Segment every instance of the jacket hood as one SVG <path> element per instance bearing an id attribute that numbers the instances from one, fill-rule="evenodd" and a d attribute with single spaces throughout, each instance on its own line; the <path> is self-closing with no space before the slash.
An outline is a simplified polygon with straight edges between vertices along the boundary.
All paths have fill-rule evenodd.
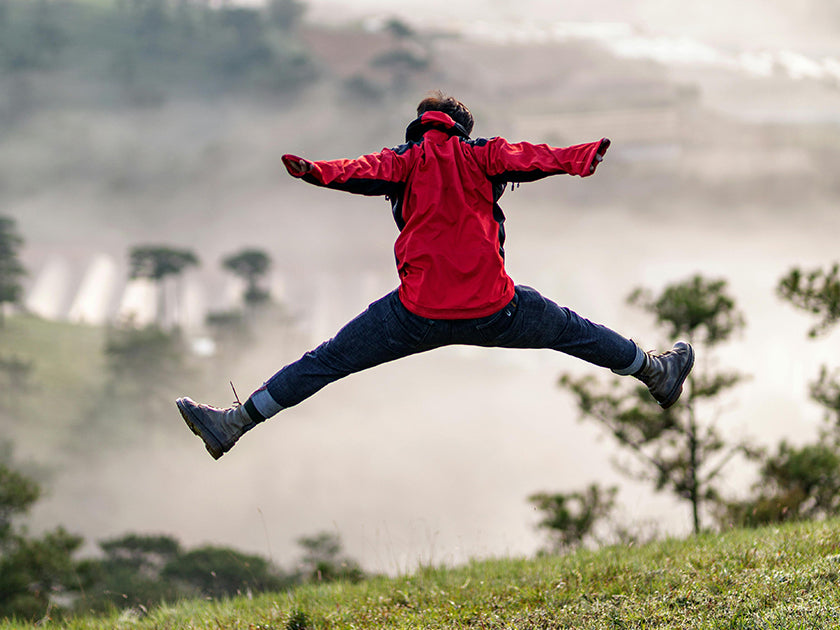
<path id="1" fill-rule="evenodd" d="M 410 123 L 406 130 L 406 142 L 415 142 L 420 141 L 423 135 L 430 129 L 435 129 L 447 133 L 451 136 L 458 136 L 469 140 L 469 135 L 466 131 L 463 126 L 456 122 L 448 115 L 439 111 L 428 111 L 423 114 Z"/>

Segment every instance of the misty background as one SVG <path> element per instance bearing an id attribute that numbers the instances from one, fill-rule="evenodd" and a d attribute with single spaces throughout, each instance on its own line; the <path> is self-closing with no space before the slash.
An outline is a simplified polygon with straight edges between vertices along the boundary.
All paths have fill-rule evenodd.
<path id="1" fill-rule="evenodd" d="M 467 103 L 477 118 L 474 135 L 566 145 L 610 136 L 613 145 L 597 175 L 587 179 L 554 177 L 505 193 L 507 265 L 513 279 L 652 348 L 670 347 L 646 315 L 624 304 L 637 285 L 655 289 L 695 273 L 724 278 L 747 320 L 746 333 L 711 357 L 697 356 L 752 375 L 715 412 L 726 437 L 750 436 L 763 444 L 814 439 L 822 411 L 808 399 L 807 385 L 836 354 L 837 338 L 805 341 L 809 322 L 775 297 L 775 284 L 794 265 L 813 268 L 838 259 L 840 119 L 840 11 L 833 2 L 708 2 L 698 7 L 652 0 L 602 2 L 595 6 L 541 0 L 462 2 L 451 16 L 451 3 L 311 0 L 295 38 L 312 59 L 316 78 L 279 93 L 245 89 L 209 95 L 187 90 L 163 97 L 125 101 L 118 87 L 44 75 L 22 83 L 4 76 L 0 107 L 0 202 L 25 239 L 26 306 L 49 320 L 78 322 L 86 330 L 122 316 L 149 317 L 149 294 L 126 285 L 128 248 L 137 244 L 162 243 L 195 250 L 203 266 L 187 273 L 180 291 L 181 324 L 198 349 L 210 334 L 202 318 L 235 303 L 243 289 L 220 268 L 222 258 L 243 247 L 263 248 L 273 259 L 270 291 L 284 314 L 262 324 L 238 354 L 194 357 L 214 378 L 185 374 L 177 393 L 220 406 L 231 404 L 230 379 L 243 397 L 397 284 L 392 248 L 396 233 L 387 202 L 318 189 L 287 177 L 279 156 L 290 152 L 314 159 L 351 157 L 399 144 L 417 103 L 429 89 L 441 88 Z M 532 554 L 542 542 L 526 496 L 540 490 L 566 492 L 591 483 L 618 484 L 621 519 L 668 534 L 689 531 L 688 508 L 628 481 L 610 466 L 616 450 L 596 426 L 580 423 L 571 397 L 555 385 L 560 372 L 597 373 L 596 369 L 559 354 L 452 347 L 383 366 L 341 381 L 256 429 L 216 463 L 184 425 L 173 404 L 144 431 L 122 432 L 118 407 L 111 426 L 77 439 L 75 421 L 36 411 L 7 431 L 19 454 L 45 469 L 49 495 L 33 512 L 34 526 L 48 529 L 59 523 L 93 541 L 130 531 L 174 534 L 186 544 L 219 543 L 286 561 L 297 537 L 325 529 L 340 533 L 348 553 L 370 571 L 410 571 L 420 562 L 459 563 L 473 557 Z M 431 60 L 406 76 L 371 61 L 397 44 L 383 26 L 395 16 L 417 31 L 407 46 Z M 747 490 L 752 471 L 734 466 L 725 486 L 734 496 Z M 38 382 L 45 398 L 56 397 L 54 382 Z M 362 78 L 367 97 L 348 89 Z"/>

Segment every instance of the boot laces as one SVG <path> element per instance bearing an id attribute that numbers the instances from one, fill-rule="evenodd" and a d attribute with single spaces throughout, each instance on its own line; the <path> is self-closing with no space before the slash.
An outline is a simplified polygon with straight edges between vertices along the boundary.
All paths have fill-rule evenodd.
<path id="1" fill-rule="evenodd" d="M 235 408 L 241 406 L 242 403 L 241 403 L 237 393 L 233 384 L 231 379 L 231 381 L 229 381 L 231 388 L 232 388 L 235 399 L 231 406 Z"/>

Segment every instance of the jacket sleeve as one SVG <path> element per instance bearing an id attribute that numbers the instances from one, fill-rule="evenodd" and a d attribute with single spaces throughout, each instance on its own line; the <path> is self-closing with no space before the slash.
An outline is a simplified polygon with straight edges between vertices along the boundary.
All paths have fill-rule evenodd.
<path id="1" fill-rule="evenodd" d="M 521 182 L 534 181 L 555 174 L 567 174 L 588 177 L 591 173 L 591 166 L 603 139 L 599 141 L 562 148 L 558 148 L 543 144 L 536 145 L 527 142 L 511 143 L 501 137 L 490 138 L 483 146 L 477 148 L 477 156 L 485 171 L 489 177 L 511 182 Z"/>
<path id="2" fill-rule="evenodd" d="M 311 168 L 306 173 L 300 173 L 290 168 L 289 163 L 298 161 L 302 158 L 292 155 L 284 155 L 283 160 L 289 174 L 314 185 L 368 196 L 387 195 L 394 193 L 405 181 L 409 170 L 409 160 L 408 155 L 384 148 L 381 152 L 362 156 L 355 159 L 342 159 L 326 161 L 307 161 Z"/>

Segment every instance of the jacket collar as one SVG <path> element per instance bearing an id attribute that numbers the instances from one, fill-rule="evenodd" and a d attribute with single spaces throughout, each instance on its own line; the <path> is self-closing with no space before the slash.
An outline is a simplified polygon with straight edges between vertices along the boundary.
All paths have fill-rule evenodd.
<path id="1" fill-rule="evenodd" d="M 406 142 L 418 142 L 427 131 L 433 129 L 445 132 L 451 136 L 458 136 L 469 140 L 469 135 L 464 128 L 460 124 L 455 122 L 450 116 L 442 112 L 436 111 L 427 111 L 409 124 L 406 130 Z"/>

